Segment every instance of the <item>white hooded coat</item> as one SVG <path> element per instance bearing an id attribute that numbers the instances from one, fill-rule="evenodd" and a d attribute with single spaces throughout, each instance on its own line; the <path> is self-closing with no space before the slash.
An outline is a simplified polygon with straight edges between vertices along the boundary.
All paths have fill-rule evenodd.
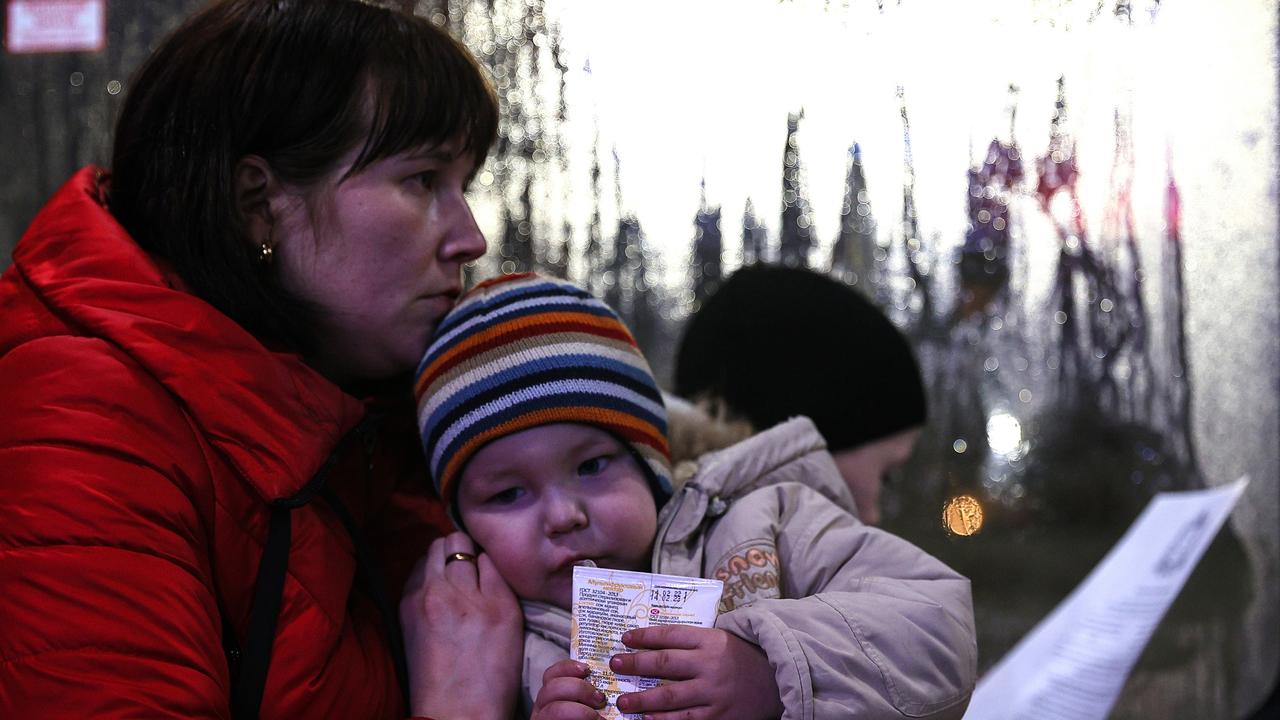
<path id="1" fill-rule="evenodd" d="M 960 719 L 976 680 L 976 636 L 968 580 L 910 543 L 858 521 L 849 492 L 814 425 L 806 418 L 795 418 L 725 449 L 708 453 L 676 472 L 688 478 L 660 513 L 651 570 L 658 573 L 721 579 L 726 585 L 716 626 L 761 647 L 769 658 L 785 709 L 784 720 L 909 718 Z M 543 603 L 525 602 L 526 635 L 523 686 L 524 712 L 531 710 L 547 666 L 568 657 L 570 614 Z"/>

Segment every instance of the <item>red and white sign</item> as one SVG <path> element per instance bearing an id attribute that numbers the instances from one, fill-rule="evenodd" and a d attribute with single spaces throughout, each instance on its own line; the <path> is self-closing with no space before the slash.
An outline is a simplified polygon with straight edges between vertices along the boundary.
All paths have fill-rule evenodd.
<path id="1" fill-rule="evenodd" d="M 10 54 L 29 53 L 101 51 L 105 46 L 105 0 L 8 0 L 6 8 L 6 28 L 5 45 Z"/>

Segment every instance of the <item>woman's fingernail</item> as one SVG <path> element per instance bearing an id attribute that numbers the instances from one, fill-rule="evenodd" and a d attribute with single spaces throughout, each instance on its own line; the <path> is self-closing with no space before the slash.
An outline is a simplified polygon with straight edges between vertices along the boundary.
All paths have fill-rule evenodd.
<path id="1" fill-rule="evenodd" d="M 615 656 L 610 659 L 610 668 L 616 671 L 620 670 L 622 666 L 622 662 L 620 656 Z"/>
<path id="2" fill-rule="evenodd" d="M 633 635 L 631 631 L 627 631 L 622 634 L 621 639 L 624 644 L 629 645 Z"/>
<path id="3" fill-rule="evenodd" d="M 603 707 L 606 703 L 606 696 L 601 692 L 597 690 L 593 696 L 593 706 L 598 707 Z"/>
<path id="4" fill-rule="evenodd" d="M 588 674 L 590 672 L 590 668 L 586 663 L 577 662 L 576 665 L 579 674 L 584 675 Z"/>

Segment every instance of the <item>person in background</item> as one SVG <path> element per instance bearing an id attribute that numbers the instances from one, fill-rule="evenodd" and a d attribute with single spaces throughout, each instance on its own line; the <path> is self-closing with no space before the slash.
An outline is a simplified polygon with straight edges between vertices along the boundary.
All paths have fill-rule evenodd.
<path id="1" fill-rule="evenodd" d="M 880 493 L 885 477 L 908 460 L 927 417 L 926 396 L 919 369 L 908 342 L 887 317 L 851 287 L 808 269 L 755 265 L 738 270 L 690 317 L 677 351 L 674 392 L 716 417 L 745 423 L 751 431 L 764 430 L 798 414 L 809 417 L 823 436 L 854 498 L 859 517 L 869 525 L 880 522 Z"/>
<path id="2" fill-rule="evenodd" d="M 701 459 L 673 497 L 663 397 L 630 331 L 607 305 L 571 283 L 522 273 L 482 282 L 442 321 L 415 382 L 420 428 L 433 481 L 457 522 L 487 554 L 523 603 L 526 627 L 523 707 L 537 720 L 596 719 L 606 700 L 584 677 L 586 667 L 569 659 L 573 567 L 588 559 L 598 567 L 721 579 L 725 587 L 715 628 L 665 626 L 629 631 L 622 640 L 637 651 L 612 658 L 613 671 L 666 679 L 660 688 L 618 696 L 617 710 L 660 718 L 960 718 L 976 678 L 976 649 L 969 581 L 910 543 L 855 519 L 844 482 L 811 421 L 798 417 Z M 447 571 L 471 583 L 479 570 L 470 554 L 449 555 Z"/>
<path id="3" fill-rule="evenodd" d="M 117 122 L 110 170 L 90 166 L 76 173 L 33 220 L 0 284 L 0 508 L 0 718 L 400 718 L 413 713 L 447 720 L 509 717 L 516 700 L 521 643 L 519 606 L 484 554 L 465 585 L 445 569 L 445 553 L 474 551 L 467 536 L 455 532 L 423 476 L 408 383 L 433 330 L 460 294 L 462 266 L 486 250 L 464 193 L 497 134 L 497 101 L 477 62 L 460 44 L 424 19 L 356 0 L 222 0 L 194 15 L 163 41 L 132 80 Z"/>

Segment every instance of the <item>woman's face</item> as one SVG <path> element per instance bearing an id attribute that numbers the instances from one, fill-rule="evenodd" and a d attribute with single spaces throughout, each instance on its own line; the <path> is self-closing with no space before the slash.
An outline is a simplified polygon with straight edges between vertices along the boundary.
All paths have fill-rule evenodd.
<path id="1" fill-rule="evenodd" d="M 315 351 L 309 362 L 336 383 L 387 378 L 414 370 L 439 320 L 450 309 L 461 288 L 461 267 L 483 255 L 486 246 L 464 194 L 476 168 L 470 155 L 459 153 L 460 143 L 453 142 L 435 148 L 411 150 L 376 162 L 339 182 L 357 157 L 359 147 L 347 155 L 336 170 L 312 188 L 289 188 L 274 212 L 275 261 L 286 289 L 320 309 Z"/>
<path id="2" fill-rule="evenodd" d="M 832 456 L 843 478 L 850 489 L 860 518 L 866 524 L 875 525 L 880 522 L 880 498 L 884 477 L 891 471 L 905 464 L 909 458 L 922 429 L 918 426 L 849 449 L 833 452 Z"/>

